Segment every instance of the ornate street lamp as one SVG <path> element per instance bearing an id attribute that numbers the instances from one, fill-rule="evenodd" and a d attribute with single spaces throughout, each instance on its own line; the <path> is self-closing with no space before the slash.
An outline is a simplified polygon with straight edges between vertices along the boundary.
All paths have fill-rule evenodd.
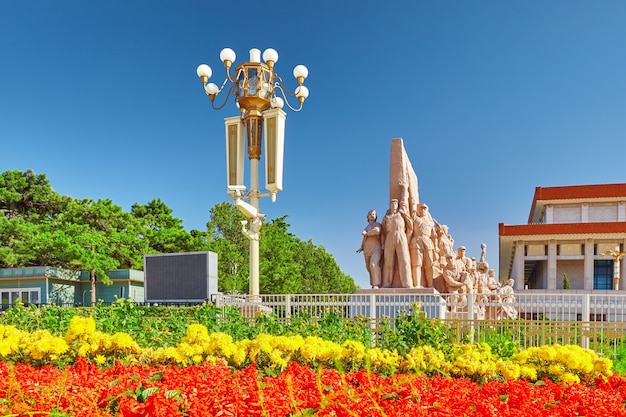
<path id="1" fill-rule="evenodd" d="M 250 50 L 250 59 L 236 67 L 234 73 L 230 70 L 236 58 L 235 52 L 229 48 L 225 48 L 219 53 L 226 70 L 226 77 L 220 86 L 208 82 L 212 75 L 212 70 L 207 64 L 198 65 L 197 73 L 215 110 L 223 108 L 232 94 L 240 112 L 239 116 L 225 118 L 226 141 L 227 188 L 236 205 L 248 220 L 242 222 L 242 232 L 250 241 L 250 295 L 259 295 L 259 235 L 265 216 L 259 210 L 259 198 L 269 196 L 275 201 L 277 192 L 282 190 L 284 135 L 286 114 L 282 109 L 285 104 L 293 111 L 300 111 L 309 93 L 308 88 L 302 84 L 308 75 L 308 69 L 303 65 L 297 65 L 292 72 L 298 84 L 293 94 L 286 88 L 281 77 L 275 73 L 274 66 L 278 59 L 278 53 L 271 48 L 264 51 L 261 59 L 261 51 L 255 48 Z M 261 193 L 259 189 L 259 163 L 263 141 L 263 130 L 265 134 L 265 188 L 269 193 Z M 245 137 L 247 135 L 247 150 L 250 163 L 250 184 L 248 193 L 244 182 L 244 159 Z M 228 86 L 227 93 L 223 103 L 216 107 L 215 98 Z M 288 100 L 288 96 L 297 98 L 298 107 L 292 107 Z"/>
<path id="2" fill-rule="evenodd" d="M 599 255 L 604 256 L 612 256 L 614 259 L 614 290 L 619 290 L 620 272 L 620 260 L 626 253 L 626 252 L 620 252 L 620 247 L 619 245 L 615 247 L 615 250 L 610 250 L 606 252 L 603 252 Z"/>

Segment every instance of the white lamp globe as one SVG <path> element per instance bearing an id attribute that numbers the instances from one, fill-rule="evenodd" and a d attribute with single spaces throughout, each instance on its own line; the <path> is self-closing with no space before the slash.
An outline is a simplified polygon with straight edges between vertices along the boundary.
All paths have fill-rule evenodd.
<path id="1" fill-rule="evenodd" d="M 222 62 L 229 61 L 232 63 L 234 63 L 236 59 L 236 55 L 234 51 L 230 48 L 224 48 L 220 53 L 220 58 Z"/>
<path id="2" fill-rule="evenodd" d="M 273 97 L 271 100 L 271 104 L 272 108 L 278 108 L 282 109 L 284 105 L 284 101 L 282 98 L 278 97 Z"/>
<path id="3" fill-rule="evenodd" d="M 305 86 L 298 86 L 295 91 L 295 96 L 299 98 L 301 97 L 305 99 L 309 96 L 309 91 L 307 87 Z"/>
<path id="4" fill-rule="evenodd" d="M 276 63 L 278 60 L 278 55 L 277 51 L 271 48 L 267 48 L 263 53 L 263 60 L 267 63 L 271 62 Z"/>
<path id="5" fill-rule="evenodd" d="M 293 73 L 294 76 L 297 80 L 300 76 L 301 77 L 305 80 L 308 76 L 308 70 L 306 66 L 302 65 L 298 65 L 294 68 Z"/>
<path id="6" fill-rule="evenodd" d="M 208 83 L 204 88 L 205 88 L 205 92 L 210 95 L 213 95 L 218 93 L 219 92 L 219 88 L 216 84 L 212 83 Z"/>
<path id="7" fill-rule="evenodd" d="M 212 75 L 212 69 L 206 64 L 202 64 L 197 67 L 197 74 L 199 78 L 206 77 L 208 80 Z"/>

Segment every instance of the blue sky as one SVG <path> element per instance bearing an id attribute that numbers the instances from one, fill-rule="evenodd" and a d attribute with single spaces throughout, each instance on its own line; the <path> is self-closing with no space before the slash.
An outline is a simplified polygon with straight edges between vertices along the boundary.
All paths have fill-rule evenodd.
<path id="1" fill-rule="evenodd" d="M 238 114 L 233 102 L 220 111 L 213 111 L 195 72 L 200 62 L 212 66 L 214 83 L 222 80 L 221 48 L 230 47 L 238 53 L 237 63 L 247 60 L 249 48 L 278 50 L 277 72 L 294 87 L 291 71 L 297 63 L 308 66 L 310 95 L 301 113 L 287 112 L 283 190 L 275 203 L 263 198 L 260 209 L 271 218 L 287 215 L 292 234 L 325 247 L 359 286 L 369 286 L 362 255 L 356 253 L 369 208 L 383 214 L 388 205 L 390 139 L 400 136 L 419 179 L 419 196 L 439 222 L 448 225 L 457 245 L 467 246 L 469 256 L 480 256 L 480 243 L 487 243 L 487 261 L 497 269 L 498 223 L 526 223 L 535 186 L 626 182 L 624 159 L 626 144 L 626 1 L 442 1 L 275 1 L 271 2 L 163 1 L 37 1 L 0 1 L 0 170 L 30 170 L 46 174 L 57 192 L 80 198 L 109 198 L 129 211 L 131 204 L 161 198 L 188 229 L 204 230 L 211 206 L 227 200 L 223 118 Z"/>

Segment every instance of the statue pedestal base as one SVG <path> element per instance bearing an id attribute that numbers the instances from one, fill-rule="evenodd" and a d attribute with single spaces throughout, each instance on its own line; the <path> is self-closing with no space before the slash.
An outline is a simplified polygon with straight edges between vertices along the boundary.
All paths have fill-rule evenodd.
<path id="1" fill-rule="evenodd" d="M 391 294 L 408 294 L 413 295 L 417 294 L 432 295 L 437 295 L 440 293 L 434 288 L 371 288 L 369 289 L 357 289 L 354 294 L 382 294 L 386 295 Z"/>
<path id="2" fill-rule="evenodd" d="M 262 304 L 261 296 L 248 296 L 244 302 L 239 305 L 239 310 L 241 315 L 246 318 L 254 318 L 261 314 L 271 314 L 273 310 L 271 307 Z"/>
<path id="3" fill-rule="evenodd" d="M 465 311 L 448 311 L 446 314 L 446 319 L 469 320 L 485 320 L 486 318 L 484 312 L 474 312 L 474 314 L 470 316 L 469 312 Z"/>

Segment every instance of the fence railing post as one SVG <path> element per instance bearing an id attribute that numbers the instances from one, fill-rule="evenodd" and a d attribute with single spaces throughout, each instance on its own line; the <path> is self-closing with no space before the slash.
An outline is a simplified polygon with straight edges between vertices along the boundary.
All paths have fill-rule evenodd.
<path id="1" fill-rule="evenodd" d="M 581 347 L 589 349 L 589 344 L 590 338 L 586 335 L 589 331 L 589 323 L 591 315 L 590 302 L 590 294 L 582 294 L 582 309 L 581 313 L 582 317 L 581 318 L 582 322 L 588 324 L 583 324 L 582 328 L 581 341 Z"/>
<path id="2" fill-rule="evenodd" d="M 290 294 L 286 294 L 285 303 L 285 316 L 288 320 L 291 316 L 291 296 Z"/>

